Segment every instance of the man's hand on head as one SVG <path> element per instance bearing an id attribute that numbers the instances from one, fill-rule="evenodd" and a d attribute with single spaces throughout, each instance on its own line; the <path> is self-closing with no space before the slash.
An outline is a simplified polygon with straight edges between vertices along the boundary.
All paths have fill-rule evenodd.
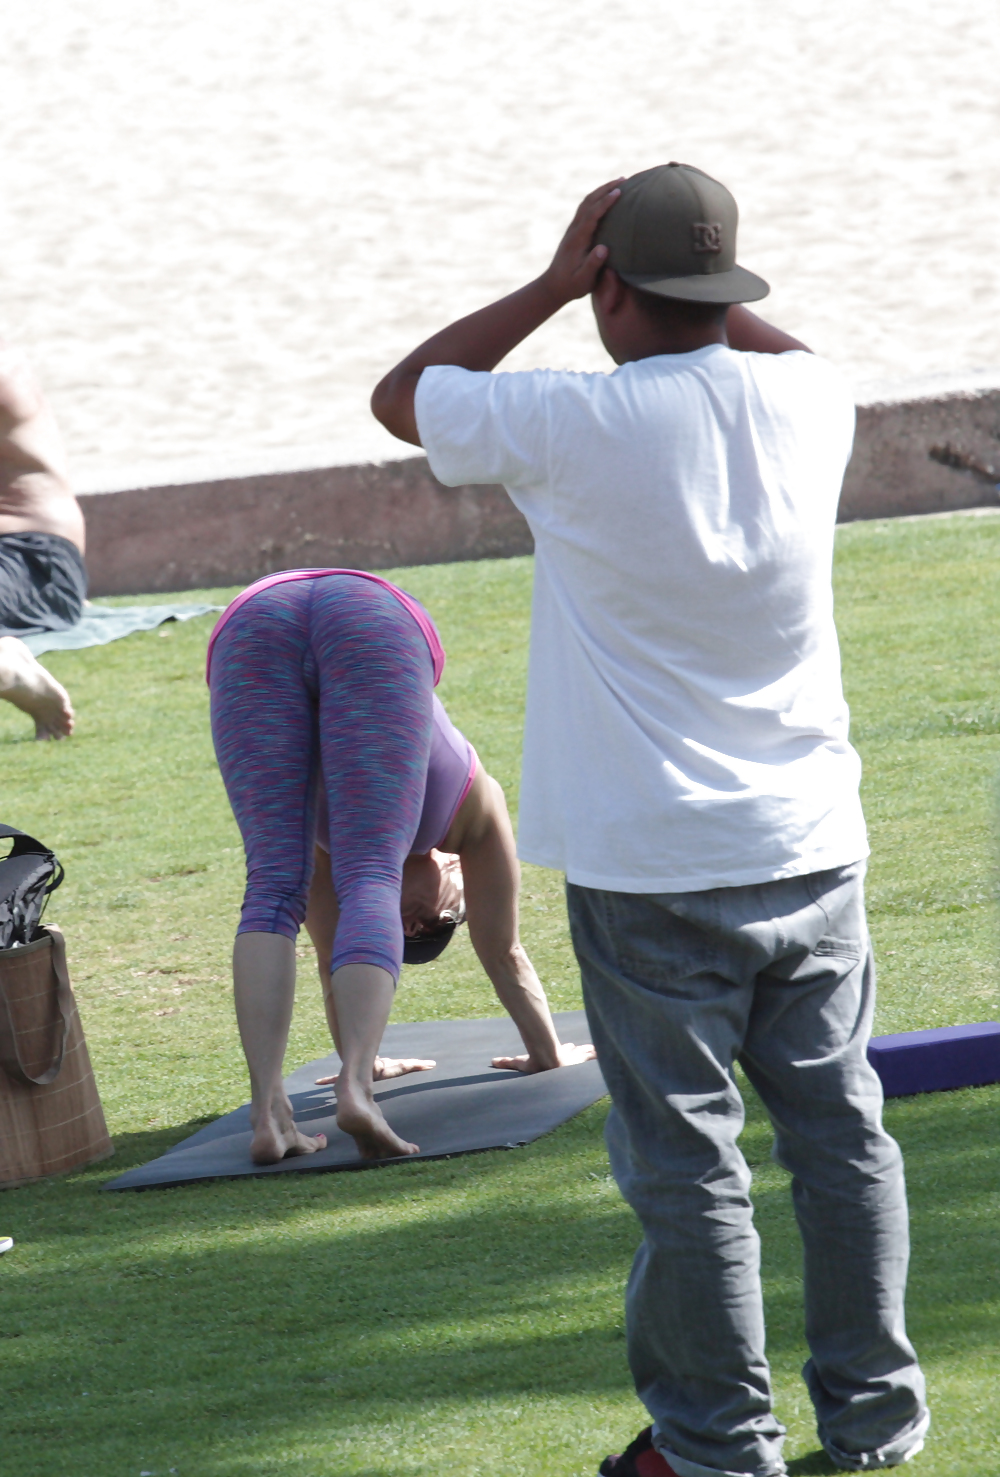
<path id="1" fill-rule="evenodd" d="M 569 301 L 590 294 L 607 257 L 607 248 L 594 245 L 593 238 L 599 222 L 619 197 L 617 182 L 610 182 L 591 192 L 580 205 L 546 272 L 506 297 L 450 325 L 413 350 L 380 381 L 372 394 L 371 412 L 395 437 L 415 445 L 421 444 L 415 409 L 417 383 L 425 367 L 447 365 L 474 371 L 491 371 L 506 355 Z"/>
<path id="2" fill-rule="evenodd" d="M 558 301 L 560 305 L 590 294 L 609 254 L 606 246 L 594 244 L 594 235 L 602 218 L 618 200 L 621 192 L 619 187 L 624 177 L 608 182 L 589 193 L 580 204 L 556 251 L 552 262 L 540 280 Z"/>

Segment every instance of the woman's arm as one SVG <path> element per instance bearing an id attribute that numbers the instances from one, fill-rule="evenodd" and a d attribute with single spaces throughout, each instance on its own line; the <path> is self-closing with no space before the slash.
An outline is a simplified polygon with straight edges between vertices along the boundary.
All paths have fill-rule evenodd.
<path id="1" fill-rule="evenodd" d="M 440 849 L 460 854 L 463 872 L 468 925 L 472 944 L 503 1006 L 514 1020 L 527 1051 L 523 1057 L 495 1058 L 492 1065 L 531 1073 L 593 1059 L 594 1047 L 560 1043 L 543 988 L 518 936 L 519 869 L 513 833 L 502 789 L 481 767 Z"/>

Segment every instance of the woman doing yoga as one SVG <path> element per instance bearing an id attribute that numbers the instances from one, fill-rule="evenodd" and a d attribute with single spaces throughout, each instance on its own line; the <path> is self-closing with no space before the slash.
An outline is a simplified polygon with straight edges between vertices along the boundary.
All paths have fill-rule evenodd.
<path id="1" fill-rule="evenodd" d="M 329 1023 L 343 1064 L 337 1082 L 337 1122 L 367 1158 L 382 1158 L 419 1152 L 392 1131 L 373 1096 L 372 1080 L 434 1065 L 378 1057 L 402 960 L 433 957 L 445 944 L 464 903 L 473 947 L 527 1048 L 524 1057 L 494 1059 L 494 1065 L 535 1072 L 590 1059 L 594 1048 L 560 1044 L 539 979 L 518 939 L 518 866 L 504 797 L 433 694 L 445 660 L 435 626 L 422 606 L 385 580 L 355 570 L 287 571 L 256 582 L 229 606 L 211 635 L 208 663 L 213 736 L 220 769 L 246 850 L 247 884 L 233 960 L 236 1013 L 251 1080 L 252 1158 L 262 1164 L 325 1147 L 325 1136 L 309 1137 L 297 1130 L 281 1078 L 295 986 L 295 939 L 304 920 L 317 949 Z"/>

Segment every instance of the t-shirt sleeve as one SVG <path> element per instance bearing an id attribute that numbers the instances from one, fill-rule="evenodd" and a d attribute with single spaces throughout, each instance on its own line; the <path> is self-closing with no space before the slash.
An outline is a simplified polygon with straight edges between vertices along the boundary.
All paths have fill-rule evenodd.
<path id="1" fill-rule="evenodd" d="M 855 428 L 855 407 L 850 385 L 840 370 L 822 356 L 799 350 L 789 350 L 777 355 L 756 354 L 754 378 L 780 409 L 782 416 L 791 418 L 803 439 L 811 437 L 817 454 L 846 465 L 851 454 Z"/>
<path id="2" fill-rule="evenodd" d="M 770 357 L 772 362 L 780 366 L 783 373 L 805 388 L 805 393 L 813 396 L 821 395 L 838 415 L 850 418 L 854 417 L 854 401 L 850 386 L 843 373 L 830 361 L 821 355 L 801 350 L 790 350 L 778 355 Z"/>
<path id="3" fill-rule="evenodd" d="M 415 411 L 420 438 L 435 476 L 445 485 L 458 486 L 470 483 L 501 483 L 513 489 L 529 489 L 545 479 L 548 456 L 549 371 L 510 373 L 473 372 L 454 366 L 432 366 L 424 369 L 416 386 Z"/>

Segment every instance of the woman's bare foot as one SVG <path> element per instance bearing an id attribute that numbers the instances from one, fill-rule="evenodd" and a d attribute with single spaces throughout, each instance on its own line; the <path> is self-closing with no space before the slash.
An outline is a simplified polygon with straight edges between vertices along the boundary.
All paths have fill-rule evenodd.
<path id="1" fill-rule="evenodd" d="M 250 1151 L 251 1158 L 255 1164 L 269 1164 L 276 1163 L 287 1157 L 311 1154 L 326 1147 L 327 1137 L 321 1133 L 313 1137 L 303 1134 L 296 1126 L 291 1116 L 291 1109 L 289 1104 L 287 1113 L 279 1109 L 263 1115 L 254 1125 L 254 1131 Z"/>
<path id="2" fill-rule="evenodd" d="M 412 1155 L 419 1152 L 419 1147 L 403 1140 L 391 1130 L 370 1092 L 346 1081 L 342 1072 L 337 1085 L 337 1126 L 354 1139 L 362 1158 L 379 1159 Z"/>
<path id="3" fill-rule="evenodd" d="M 71 735 L 74 725 L 74 714 L 68 693 L 36 659 L 24 643 L 16 637 L 0 637 L 0 696 L 35 718 L 36 738 L 40 740 L 59 739 Z"/>

